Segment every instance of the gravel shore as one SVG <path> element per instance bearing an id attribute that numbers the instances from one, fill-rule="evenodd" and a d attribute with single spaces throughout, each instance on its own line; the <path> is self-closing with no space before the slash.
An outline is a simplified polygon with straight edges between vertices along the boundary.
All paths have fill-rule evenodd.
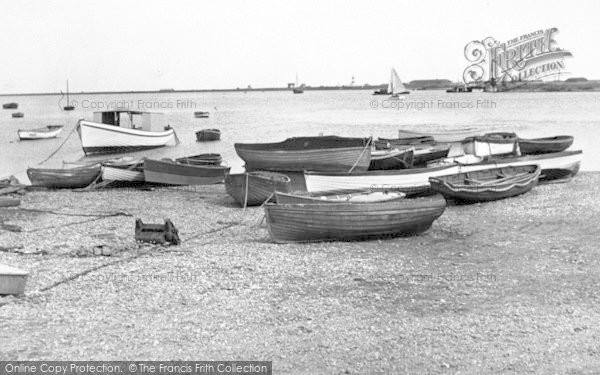
<path id="1" fill-rule="evenodd" d="M 526 195 L 485 204 L 450 205 L 427 233 L 414 237 L 362 242 L 340 242 L 280 245 L 271 242 L 262 219 L 263 208 L 241 209 L 225 192 L 224 185 L 146 190 L 121 188 L 84 192 L 34 190 L 23 195 L 21 208 L 0 208 L 4 230 L 0 230 L 0 262 L 30 271 L 25 297 L 0 297 L 0 355 L 3 359 L 126 360 L 243 360 L 273 360 L 274 373 L 314 374 L 437 373 L 540 373 L 583 374 L 600 372 L 600 250 L 597 245 L 600 229 L 600 173 L 581 173 L 569 183 L 541 185 Z M 161 223 L 169 217 L 178 229 L 183 244 L 171 247 L 139 246 L 134 240 L 134 220 L 139 217 L 146 223 Z"/>

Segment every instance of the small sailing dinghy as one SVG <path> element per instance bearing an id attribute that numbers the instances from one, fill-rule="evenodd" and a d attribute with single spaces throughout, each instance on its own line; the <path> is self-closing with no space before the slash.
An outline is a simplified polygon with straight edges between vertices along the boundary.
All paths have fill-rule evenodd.
<path id="1" fill-rule="evenodd" d="M 388 87 L 388 91 L 391 95 L 391 98 L 400 98 L 400 95 L 405 95 L 410 93 L 403 84 L 394 68 L 392 68 L 391 73 L 390 82 Z"/>
<path id="2" fill-rule="evenodd" d="M 27 130 L 19 129 L 17 133 L 18 133 L 19 140 L 31 140 L 44 139 L 55 138 L 58 134 L 62 132 L 64 125 L 48 125 L 43 128 L 31 129 Z"/>
<path id="3" fill-rule="evenodd" d="M 67 85 L 66 90 L 67 101 L 67 105 L 63 107 L 64 111 L 71 111 L 75 109 L 75 108 L 70 101 L 69 94 L 69 86 L 68 79 L 66 85 Z"/>

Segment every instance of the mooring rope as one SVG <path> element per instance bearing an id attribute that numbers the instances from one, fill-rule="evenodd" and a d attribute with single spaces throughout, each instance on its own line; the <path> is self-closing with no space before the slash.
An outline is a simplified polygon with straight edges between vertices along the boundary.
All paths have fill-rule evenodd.
<path id="1" fill-rule="evenodd" d="M 361 160 L 364 153 L 367 149 L 367 148 L 371 146 L 371 143 L 373 138 L 371 137 L 370 137 L 358 158 L 354 164 L 348 172 L 349 173 L 351 173 Z"/>
<path id="2" fill-rule="evenodd" d="M 53 152 L 45 159 L 37 164 L 38 165 L 40 165 L 44 163 L 53 157 L 64 145 L 68 140 L 73 133 L 77 130 L 80 125 L 80 123 L 82 120 L 83 119 L 79 119 L 76 125 L 71 131 L 65 139 L 54 152 Z"/>

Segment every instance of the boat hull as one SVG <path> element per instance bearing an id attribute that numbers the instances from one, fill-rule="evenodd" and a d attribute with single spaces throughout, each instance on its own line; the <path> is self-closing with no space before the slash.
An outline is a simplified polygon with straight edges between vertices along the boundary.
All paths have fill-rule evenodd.
<path id="1" fill-rule="evenodd" d="M 557 136 L 555 137 L 532 139 L 519 139 L 518 143 L 519 143 L 520 150 L 523 155 L 531 155 L 549 153 L 562 152 L 572 145 L 574 138 L 571 136 Z"/>
<path id="2" fill-rule="evenodd" d="M 53 128 L 49 127 L 47 128 L 27 130 L 18 130 L 18 136 L 20 140 L 28 140 L 47 139 L 54 138 L 58 136 L 62 132 L 63 128 L 62 127 Z"/>
<path id="3" fill-rule="evenodd" d="M 429 137 L 433 137 L 435 141 L 445 143 L 459 142 L 466 138 L 481 135 L 482 135 L 484 131 L 473 128 L 466 128 L 464 129 L 458 129 L 454 131 L 440 132 L 420 132 L 408 130 L 400 129 L 399 132 L 399 138 Z"/>
<path id="4" fill-rule="evenodd" d="M 279 143 L 255 144 L 244 144 L 236 143 L 235 148 L 238 156 L 246 162 L 246 170 L 296 171 L 301 172 L 305 170 L 322 171 L 347 171 L 358 172 L 368 170 L 371 158 L 371 139 L 334 137 L 325 136 L 323 137 L 305 137 L 291 138 Z"/>
<path id="5" fill-rule="evenodd" d="M 529 192 L 537 185 L 541 169 L 536 165 L 531 166 L 511 167 L 489 169 L 471 174 L 463 173 L 451 176 L 438 178 L 431 178 L 430 181 L 432 191 L 442 194 L 448 199 L 466 203 L 483 202 L 498 200 L 516 196 Z M 498 174 L 503 175 L 509 175 L 509 178 L 493 180 Z M 479 179 L 486 181 L 482 184 L 472 181 Z"/>
<path id="6" fill-rule="evenodd" d="M 254 206 L 263 204 L 268 199 L 272 197 L 275 191 L 289 192 L 291 188 L 291 179 L 287 176 L 283 174 L 272 172 L 250 172 L 242 174 L 228 174 L 225 179 L 226 192 L 242 206 Z M 246 185 L 248 186 L 246 199 Z"/>
<path id="7" fill-rule="evenodd" d="M 33 186 L 38 186 L 50 188 L 82 188 L 88 186 L 97 178 L 100 173 L 101 169 L 99 165 L 94 166 L 64 169 L 44 169 L 30 168 L 27 170 L 27 174 Z"/>
<path id="8" fill-rule="evenodd" d="M 273 241 L 280 243 L 295 242 L 306 242 L 340 240 L 357 240 L 374 238 L 417 235 L 429 229 L 435 219 L 442 215 L 445 209 L 446 201 L 440 194 L 430 197 L 411 199 L 403 199 L 379 203 L 341 203 L 335 204 L 327 203 L 305 204 L 269 204 L 265 206 L 266 219 L 269 233 Z"/>
<path id="9" fill-rule="evenodd" d="M 176 145 L 177 141 L 174 129 L 169 129 L 164 131 L 154 132 L 137 129 L 122 128 L 117 126 L 110 125 L 86 121 L 80 121 L 78 130 L 84 152 L 87 154 L 98 153 L 108 153 L 129 152 L 156 148 L 171 145 Z"/>
<path id="10" fill-rule="evenodd" d="M 318 204 L 329 203 L 333 204 L 342 203 L 368 203 L 389 202 L 398 199 L 403 199 L 407 196 L 404 193 L 392 192 L 387 193 L 366 191 L 362 192 L 340 192 L 336 194 L 322 194 L 298 192 L 289 194 L 284 192 L 277 191 L 275 194 L 275 201 L 279 204 Z"/>
<path id="11" fill-rule="evenodd" d="M 120 168 L 108 166 L 102 166 L 102 179 L 109 181 L 118 181 L 137 182 L 141 182 L 145 181 L 144 173 L 143 170 L 128 169 L 124 168 Z"/>
<path id="12" fill-rule="evenodd" d="M 225 178 L 225 174 L 229 172 L 230 167 L 218 166 L 189 165 L 177 163 L 169 160 L 154 160 L 148 159 L 144 161 L 144 175 L 145 181 L 170 185 L 204 185 L 215 184 L 223 182 Z"/>
<path id="13" fill-rule="evenodd" d="M 220 140 L 221 133 L 220 130 L 216 129 L 205 129 L 197 132 L 196 131 L 196 135 L 197 141 L 215 141 Z"/>
<path id="14" fill-rule="evenodd" d="M 468 154 L 482 157 L 494 155 L 520 155 L 519 146 L 516 134 L 513 133 L 493 133 L 488 135 L 466 138 L 462 143 L 462 147 L 465 154 Z M 498 134 L 498 136 L 493 135 Z"/>
<path id="15" fill-rule="evenodd" d="M 582 151 L 566 151 L 560 153 L 514 157 L 496 158 L 488 161 L 467 165 L 454 165 L 393 171 L 374 171 L 357 174 L 313 172 L 304 172 L 307 190 L 310 192 L 327 191 L 360 190 L 371 189 L 399 191 L 407 193 L 424 192 L 430 189 L 429 178 L 461 173 L 472 172 L 494 168 L 498 168 L 514 166 L 539 165 L 541 170 L 540 181 L 546 181 L 572 177 L 577 174 L 582 158 Z"/>
<path id="16" fill-rule="evenodd" d="M 369 170 L 385 170 L 404 169 L 412 167 L 413 163 L 413 149 L 403 150 L 393 149 L 395 150 L 381 151 L 372 151 L 370 164 L 369 166 Z"/>

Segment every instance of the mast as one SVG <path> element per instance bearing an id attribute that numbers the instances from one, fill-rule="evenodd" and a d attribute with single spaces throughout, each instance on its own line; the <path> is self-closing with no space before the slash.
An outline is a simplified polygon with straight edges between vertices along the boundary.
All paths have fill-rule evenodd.
<path id="1" fill-rule="evenodd" d="M 68 78 L 66 82 L 67 90 L 67 106 L 70 106 L 69 93 L 69 87 Z"/>

